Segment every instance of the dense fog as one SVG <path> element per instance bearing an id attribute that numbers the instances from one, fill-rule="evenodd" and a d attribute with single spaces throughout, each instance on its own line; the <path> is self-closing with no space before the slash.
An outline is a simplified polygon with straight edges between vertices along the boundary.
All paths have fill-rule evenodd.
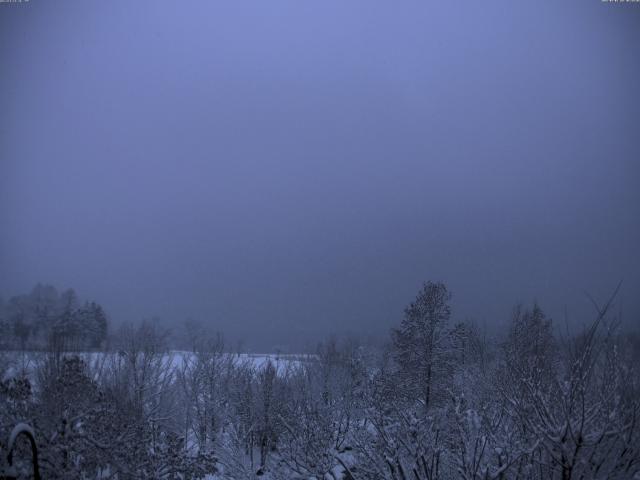
<path id="1" fill-rule="evenodd" d="M 0 479 L 359 480 L 640 479 L 640 254 L 640 2 L 607 0 L 444 2 L 301 1 L 0 0 Z"/>
<path id="2" fill-rule="evenodd" d="M 609 4 L 598 1 L 431 3 L 412 1 L 403 4 L 326 1 L 317 4 L 285 0 L 265 2 L 99 2 L 41 1 L 0 4 L 0 226 L 0 293 L 5 300 L 43 281 L 99 301 L 116 324 L 155 317 L 176 326 L 188 318 L 210 324 L 257 350 L 308 348 L 320 335 L 368 332 L 384 338 L 421 281 L 446 281 L 453 293 L 452 316 L 504 329 L 514 303 L 539 301 L 554 319 L 581 326 L 592 310 L 582 291 L 602 300 L 622 278 L 619 301 L 627 324 L 639 316 L 640 262 L 637 250 L 640 239 L 638 55 L 640 11 L 635 4 Z"/>

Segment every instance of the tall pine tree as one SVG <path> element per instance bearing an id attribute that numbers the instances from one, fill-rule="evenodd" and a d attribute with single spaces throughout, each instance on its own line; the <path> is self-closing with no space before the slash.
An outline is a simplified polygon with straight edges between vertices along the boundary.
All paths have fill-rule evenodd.
<path id="1" fill-rule="evenodd" d="M 448 342 L 446 328 L 451 312 L 449 303 L 451 296 L 443 282 L 426 282 L 415 300 L 406 308 L 400 328 L 393 331 L 394 356 L 399 367 L 399 379 L 405 393 L 410 399 L 420 401 L 427 410 L 442 395 L 444 382 L 450 372 L 447 346 Z"/>

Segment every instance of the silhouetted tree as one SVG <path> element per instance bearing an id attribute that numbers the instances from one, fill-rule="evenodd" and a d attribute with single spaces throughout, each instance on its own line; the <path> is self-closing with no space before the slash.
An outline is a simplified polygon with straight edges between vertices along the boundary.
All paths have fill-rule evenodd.
<path id="1" fill-rule="evenodd" d="M 411 393 L 422 402 L 425 408 L 429 408 L 437 395 L 441 394 L 443 385 L 450 371 L 447 347 L 448 340 L 446 327 L 451 314 L 451 309 L 449 303 L 451 296 L 444 284 L 440 282 L 426 282 L 415 300 L 406 309 L 400 328 L 393 331 L 394 354 L 399 367 L 400 382 L 412 389 Z M 439 387 L 439 391 L 434 391 Z"/>

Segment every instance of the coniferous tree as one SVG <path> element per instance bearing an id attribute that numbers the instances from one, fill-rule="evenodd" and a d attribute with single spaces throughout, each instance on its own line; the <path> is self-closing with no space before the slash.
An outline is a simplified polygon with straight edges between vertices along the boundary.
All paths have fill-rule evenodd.
<path id="1" fill-rule="evenodd" d="M 446 329 L 451 313 L 451 309 L 449 303 L 451 296 L 443 282 L 426 282 L 415 300 L 405 309 L 404 316 L 400 328 L 393 331 L 393 338 L 395 358 L 399 366 L 399 373 L 401 382 L 410 389 L 409 393 L 419 400 L 428 409 L 443 391 L 437 391 L 438 387 L 447 378 L 449 367 L 449 361 L 447 357 L 447 333 Z"/>

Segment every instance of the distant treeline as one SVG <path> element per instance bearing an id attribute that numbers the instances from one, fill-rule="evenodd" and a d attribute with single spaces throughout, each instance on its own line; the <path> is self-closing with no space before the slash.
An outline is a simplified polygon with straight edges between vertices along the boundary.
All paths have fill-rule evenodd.
<path id="1" fill-rule="evenodd" d="M 108 353 L 77 353 L 62 349 L 57 335 L 90 345 L 100 343 L 100 338 L 62 327 L 70 317 L 86 320 L 91 303 L 74 307 L 73 295 L 43 288 L 9 301 L 9 323 L 32 322 L 25 342 L 49 337 L 46 350 L 38 352 L 0 352 L 0 450 L 14 425 L 24 422 L 33 427 L 39 448 L 40 469 L 46 479 L 190 480 L 215 478 L 221 480 L 547 480 L 552 479 L 623 480 L 640 478 L 640 339 L 636 334 L 618 333 L 618 318 L 611 314 L 615 293 L 603 304 L 595 304 L 594 320 L 579 334 L 556 335 L 550 320 L 538 305 L 516 308 L 500 340 L 490 340 L 472 324 L 451 321 L 450 292 L 441 282 L 426 282 L 409 305 L 384 346 L 366 345 L 356 339 L 323 341 L 305 361 L 283 358 L 258 363 L 249 357 L 228 352 L 221 335 L 207 333 L 196 322 L 187 322 L 182 333 L 192 352 L 171 353 L 170 334 L 155 321 L 123 326 L 111 335 Z M 48 321 L 37 322 L 36 308 L 45 290 L 53 300 Z M 17 468 L 20 478 L 29 477 L 32 465 L 24 461 Z M 26 443 L 17 448 L 16 459 L 30 458 Z M 17 305 L 24 305 L 23 317 L 16 316 Z"/>
<path id="2" fill-rule="evenodd" d="M 30 293 L 13 296 L 6 303 L 0 299 L 0 331 L 4 333 L 0 337 L 0 349 L 36 349 L 49 348 L 54 345 L 66 351 L 94 349 L 103 347 L 108 334 L 108 321 L 102 306 L 93 301 L 80 302 L 74 290 L 68 289 L 59 293 L 54 286 L 37 284 Z"/>

